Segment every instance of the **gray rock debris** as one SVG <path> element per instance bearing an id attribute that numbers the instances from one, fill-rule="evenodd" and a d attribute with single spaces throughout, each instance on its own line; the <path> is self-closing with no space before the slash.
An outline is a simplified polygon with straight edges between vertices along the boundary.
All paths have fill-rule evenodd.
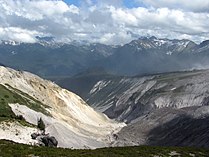
<path id="1" fill-rule="evenodd" d="M 49 136 L 49 134 L 41 133 L 42 134 L 37 133 L 33 133 L 32 135 L 31 133 L 31 138 L 35 140 L 38 140 L 39 144 L 40 145 L 50 147 L 57 147 L 58 143 L 58 142 L 54 136 Z"/>

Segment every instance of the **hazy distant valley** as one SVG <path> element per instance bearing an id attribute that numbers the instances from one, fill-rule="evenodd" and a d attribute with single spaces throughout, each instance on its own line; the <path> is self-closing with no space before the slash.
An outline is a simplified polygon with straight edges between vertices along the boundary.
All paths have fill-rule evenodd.
<path id="1" fill-rule="evenodd" d="M 29 71 L 45 78 L 73 76 L 87 70 L 102 69 L 112 74 L 119 75 L 126 75 L 130 76 L 160 73 L 196 69 L 203 69 L 208 68 L 208 60 L 209 56 L 207 52 L 209 51 L 209 42 L 207 41 L 197 44 L 189 40 L 179 40 L 159 39 L 155 37 L 143 37 L 123 45 L 106 45 L 97 43 L 93 44 L 89 43 L 86 41 L 82 42 L 58 43 L 51 41 L 40 40 L 39 42 L 33 44 L 16 42 L 14 41 L 2 41 L 0 45 L 0 63 L 13 68 L 23 70 Z"/>

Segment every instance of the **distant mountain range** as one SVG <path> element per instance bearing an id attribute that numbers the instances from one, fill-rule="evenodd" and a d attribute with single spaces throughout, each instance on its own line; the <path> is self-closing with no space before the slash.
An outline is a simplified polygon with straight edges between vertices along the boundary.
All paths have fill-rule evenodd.
<path id="1" fill-rule="evenodd" d="M 93 44 L 84 41 L 80 42 L 64 43 L 56 43 L 51 37 L 43 38 L 37 37 L 38 42 L 33 44 L 29 43 L 23 43 L 12 41 L 2 41 L 0 45 L 0 63 L 16 69 L 25 70 L 29 71 L 44 77 L 68 76 L 72 76 L 89 69 L 101 68 L 106 70 L 107 72 L 119 75 L 139 75 L 157 73 L 175 71 L 193 69 L 201 69 L 209 67 L 208 58 L 209 60 L 209 41 L 204 41 L 199 44 L 197 44 L 189 40 L 179 40 L 159 39 L 155 37 L 142 37 L 124 45 L 105 45 L 97 43 Z"/>

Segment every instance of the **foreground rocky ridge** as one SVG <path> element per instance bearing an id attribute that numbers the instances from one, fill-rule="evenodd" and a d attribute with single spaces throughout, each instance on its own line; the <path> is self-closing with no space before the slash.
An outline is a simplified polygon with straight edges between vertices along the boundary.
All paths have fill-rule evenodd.
<path id="1" fill-rule="evenodd" d="M 111 141 L 111 134 L 115 131 L 117 132 L 124 124 L 116 122 L 107 118 L 104 114 L 96 112 L 90 107 L 78 96 L 66 90 L 61 88 L 52 82 L 44 80 L 37 76 L 27 72 L 20 71 L 16 71 L 12 69 L 0 66 L 0 82 L 2 91 L 6 91 L 14 93 L 16 97 L 21 97 L 14 101 L 12 95 L 5 95 L 5 99 L 11 102 L 7 104 L 3 102 L 1 105 L 9 105 L 14 113 L 17 115 L 22 115 L 25 120 L 30 124 L 37 125 L 37 121 L 41 116 L 46 126 L 46 132 L 55 137 L 58 141 L 58 146 L 61 147 L 86 148 L 92 148 L 103 147 L 108 146 Z M 9 127 L 6 129 L 0 124 L 2 130 L 0 134 L 5 134 L 10 135 L 5 137 L 0 135 L 1 138 L 6 139 L 13 140 L 13 133 Z M 25 134 L 24 135 L 25 140 L 17 136 L 15 142 L 26 143 L 31 143 L 29 134 L 33 134 L 34 130 L 33 128 L 32 130 Z M 17 132 L 23 133 L 25 128 L 27 130 L 28 129 L 15 121 L 15 124 L 20 127 Z M 25 101 L 25 103 L 19 103 L 20 98 Z M 13 125 L 13 122 L 7 122 L 12 125 Z"/>

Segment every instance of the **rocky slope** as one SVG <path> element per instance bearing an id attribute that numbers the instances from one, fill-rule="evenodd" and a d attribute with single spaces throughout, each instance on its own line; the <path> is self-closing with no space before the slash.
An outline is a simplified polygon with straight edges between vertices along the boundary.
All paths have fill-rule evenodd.
<path id="1" fill-rule="evenodd" d="M 89 104 L 97 110 L 101 111 L 110 117 L 127 123 L 127 125 L 118 133 L 114 135 L 115 140 L 112 142 L 112 146 L 154 145 L 161 146 L 184 146 L 209 147 L 209 135 L 208 137 L 209 124 L 209 70 L 199 70 L 197 71 L 173 72 L 173 73 L 150 75 L 152 76 L 121 77 L 108 75 L 102 79 L 99 79 L 101 75 L 99 74 L 92 87 L 85 85 L 86 89 L 81 91 L 89 91 L 81 94 Z M 73 87 L 83 83 L 79 81 L 85 80 L 86 84 L 88 84 L 88 79 L 92 79 L 89 75 L 87 77 L 80 75 L 75 83 Z M 80 92 L 78 88 L 74 88 L 73 90 L 78 93 Z M 96 77 L 95 73 L 92 77 Z M 69 83 L 70 85 L 70 79 L 68 79 Z"/>
<path id="2" fill-rule="evenodd" d="M 127 126 L 122 129 L 117 135 L 117 140 L 113 144 L 113 146 L 136 145 L 144 145 L 167 146 L 188 146 L 203 147 L 208 148 L 209 144 L 209 113 L 209 106 L 203 106 L 201 107 L 189 107 L 178 109 L 170 108 L 172 107 L 158 109 L 143 116 L 142 116 Z"/>
<path id="3" fill-rule="evenodd" d="M 92 107 L 105 113 L 111 118 L 116 118 L 121 121 L 130 122 L 140 116 L 159 108 L 170 107 L 176 108 L 180 108 L 194 106 L 208 106 L 209 88 L 209 77 L 208 70 L 201 70 L 197 71 L 177 72 L 172 73 L 152 75 L 142 77 L 138 76 L 134 77 L 121 77 L 113 76 L 103 77 L 103 79 L 96 80 L 92 86 L 82 85 L 87 88 L 81 91 L 88 91 L 85 93 L 81 93 L 81 95 Z M 84 79 L 86 84 L 88 84 L 88 80 L 85 80 L 86 76 L 81 76 L 81 78 L 78 78 L 76 83 L 74 80 L 74 86 L 81 84 Z M 73 91 L 80 94 L 79 88 L 73 88 Z M 68 83 L 71 84 L 70 79 Z M 61 85 L 63 83 L 58 81 Z M 91 75 L 95 77 L 97 75 Z M 71 88 L 70 86 L 67 88 Z"/>
<path id="4" fill-rule="evenodd" d="M 0 134 L 0 138 L 12 140 L 23 143 L 31 143 L 31 139 L 30 134 L 34 131 L 34 127 L 29 129 L 14 119 L 13 113 L 16 115 L 22 115 L 25 120 L 30 124 L 37 125 L 37 119 L 42 118 L 46 126 L 46 132 L 55 137 L 58 141 L 58 146 L 62 147 L 85 148 L 94 148 L 108 146 L 111 141 L 111 134 L 120 130 L 120 128 L 124 126 L 124 124 L 116 122 L 107 118 L 104 114 L 96 112 L 90 107 L 78 96 L 73 93 L 61 88 L 53 82 L 41 79 L 41 78 L 28 72 L 18 71 L 0 66 L 0 80 L 1 88 L 0 92 L 1 100 L 0 105 L 1 105 Z M 9 114 L 4 113 L 5 109 Z M 6 121 L 3 119 L 6 118 Z"/>

